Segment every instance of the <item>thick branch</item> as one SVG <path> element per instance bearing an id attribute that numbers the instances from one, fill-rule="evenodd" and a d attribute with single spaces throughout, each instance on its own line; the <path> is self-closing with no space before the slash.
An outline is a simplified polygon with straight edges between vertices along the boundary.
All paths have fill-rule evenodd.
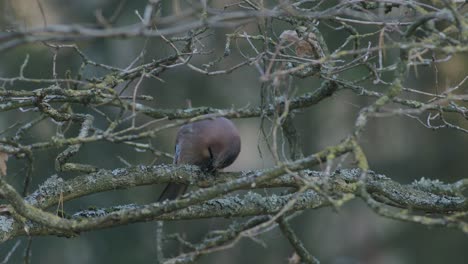
<path id="1" fill-rule="evenodd" d="M 93 193 L 142 185 L 172 182 L 194 183 L 201 187 L 205 187 L 214 181 L 213 175 L 206 175 L 193 167 L 177 167 L 162 165 L 150 167 L 141 166 L 129 169 L 103 170 L 88 175 L 84 175 L 68 181 L 64 181 L 56 176 L 52 177 L 34 193 L 26 198 L 26 202 L 40 208 L 46 208 L 59 202 L 61 192 L 65 201 Z M 466 197 L 458 196 L 467 187 L 464 180 L 453 184 L 444 184 L 440 182 L 431 182 L 431 189 L 427 188 L 427 181 L 419 181 L 409 185 L 401 185 L 382 175 L 369 173 L 368 181 L 366 185 L 370 194 L 378 200 L 392 206 L 416 209 L 434 213 L 447 213 L 451 211 L 468 211 L 468 203 Z M 140 221 L 194 219 L 213 217 L 239 217 L 252 215 L 273 214 L 279 211 L 290 199 L 289 195 L 264 197 L 251 193 L 242 199 L 236 196 L 218 199 L 206 202 L 201 205 L 193 205 L 188 208 L 168 213 L 146 215 L 146 217 L 136 218 L 129 222 Z M 360 170 L 353 169 L 338 171 L 332 176 L 327 177 L 320 172 L 304 170 L 301 174 L 322 187 L 329 195 L 354 194 L 359 193 L 358 182 L 361 174 Z M 84 211 L 76 213 L 72 219 L 88 218 L 92 219 L 105 217 L 113 214 L 120 217 L 128 216 L 131 212 L 140 212 L 155 207 L 151 205 L 143 206 L 131 205 L 105 209 Z M 0 237 L 2 241 L 24 234 L 23 223 L 3 214 L 0 218 Z M 316 193 L 311 191 L 300 195 L 292 210 L 301 210 L 329 205 L 329 201 Z M 285 175 L 266 182 L 259 182 L 255 187 L 244 184 L 242 188 L 292 187 L 301 185 L 301 181 L 289 175 Z M 214 184 L 218 184 L 222 181 L 229 181 L 248 179 L 263 172 L 253 172 L 240 173 L 221 173 Z M 29 227 L 31 235 L 70 235 L 70 233 L 35 224 Z M 95 226 L 97 229 L 125 223 L 117 218 L 112 224 Z M 442 189 L 445 193 L 439 194 Z"/>
<path id="2" fill-rule="evenodd" d="M 339 145 L 286 165 L 278 166 L 258 173 L 247 175 L 237 179 L 194 192 L 188 197 L 162 203 L 155 203 L 147 205 L 141 209 L 131 209 L 112 213 L 102 217 L 98 217 L 81 221 L 63 219 L 32 206 L 24 201 L 18 193 L 8 184 L 4 180 L 0 178 L 0 193 L 11 205 L 20 216 L 51 228 L 66 231 L 76 232 L 87 231 L 99 228 L 103 228 L 148 220 L 163 214 L 182 209 L 194 204 L 214 198 L 222 194 L 249 187 L 258 183 L 269 181 L 287 173 L 288 170 L 295 171 L 301 170 L 318 164 L 324 161 L 328 156 L 339 156 L 351 150 L 350 142 L 346 141 Z"/>

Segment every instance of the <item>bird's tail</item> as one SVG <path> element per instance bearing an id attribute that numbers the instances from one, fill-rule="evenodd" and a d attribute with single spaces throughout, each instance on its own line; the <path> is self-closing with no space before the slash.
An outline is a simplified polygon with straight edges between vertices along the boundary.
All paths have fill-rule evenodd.
<path id="1" fill-rule="evenodd" d="M 184 184 L 174 183 L 169 183 L 165 188 L 160 196 L 158 200 L 158 202 L 161 202 L 165 200 L 175 200 L 186 192 L 188 185 Z"/>

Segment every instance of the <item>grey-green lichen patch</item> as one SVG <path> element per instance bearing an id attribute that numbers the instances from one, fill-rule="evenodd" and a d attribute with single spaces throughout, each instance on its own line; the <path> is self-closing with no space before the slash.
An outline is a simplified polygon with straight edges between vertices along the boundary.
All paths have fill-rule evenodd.
<path id="1" fill-rule="evenodd" d="M 86 210 L 81 211 L 76 213 L 72 215 L 72 218 L 76 219 L 85 218 L 91 218 L 96 217 L 105 216 L 111 213 L 123 210 L 135 209 L 139 207 L 138 205 L 134 204 L 126 204 L 128 205 L 123 205 L 115 206 L 108 208 L 99 208 L 91 207 Z"/>
<path id="2" fill-rule="evenodd" d="M 206 209 L 213 211 L 219 212 L 223 212 L 228 213 L 224 216 L 227 218 L 231 217 L 233 215 L 237 214 L 238 211 L 241 210 L 244 205 L 238 195 L 234 195 L 232 196 L 228 196 L 221 198 L 216 199 L 207 201 L 203 206 Z"/>
<path id="3" fill-rule="evenodd" d="M 9 232 L 13 230 L 13 225 L 14 221 L 11 217 L 1 216 L 0 214 L 0 230 L 4 232 Z"/>
<path id="4" fill-rule="evenodd" d="M 62 178 L 58 177 L 59 176 L 55 174 L 50 177 L 38 188 L 40 192 L 42 192 L 46 194 L 56 194 L 63 191 L 64 181 Z"/>
<path id="5" fill-rule="evenodd" d="M 267 198 L 269 199 L 262 199 L 262 202 L 267 209 L 268 207 L 270 211 L 273 211 L 280 210 L 283 205 L 284 201 L 285 200 L 275 194 L 272 195 Z"/>
<path id="6" fill-rule="evenodd" d="M 423 177 L 419 180 L 415 180 L 411 185 L 416 189 L 423 191 L 432 192 L 438 194 L 442 194 L 454 196 L 458 196 L 461 195 L 455 187 L 454 189 L 452 184 L 446 184 L 443 182 L 439 180 L 435 180 L 429 179 Z"/>
<path id="7" fill-rule="evenodd" d="M 93 209 L 89 210 L 81 211 L 72 215 L 72 218 L 78 219 L 81 218 L 87 218 L 98 217 L 107 215 L 107 214 L 106 210 L 102 209 Z"/>
<path id="8" fill-rule="evenodd" d="M 360 174 L 361 176 L 362 170 L 358 169 L 350 169 L 348 170 L 340 170 L 339 173 L 344 179 L 348 181 L 352 181 L 356 180 L 356 179 Z"/>
<path id="9" fill-rule="evenodd" d="M 147 172 L 151 169 L 149 167 L 141 164 L 137 166 L 137 170 L 141 172 Z"/>
<path id="10" fill-rule="evenodd" d="M 26 198 L 25 197 L 26 202 L 30 204 L 31 205 L 36 205 L 41 202 L 47 197 L 51 197 L 59 195 L 65 191 L 69 191 L 71 187 L 66 188 L 66 184 L 64 180 L 57 175 L 55 174 L 50 177 L 41 185 L 39 187 L 36 191 Z"/>
<path id="11" fill-rule="evenodd" d="M 39 191 L 35 191 L 35 192 L 25 198 L 26 203 L 27 203 L 34 206 L 37 205 L 43 196 L 40 195 Z"/>
<path id="12" fill-rule="evenodd" d="M 427 186 L 431 186 L 443 184 L 443 182 L 437 179 L 435 180 L 427 179 L 424 177 L 422 177 L 422 178 L 418 180 L 414 180 L 413 185 Z"/>
<path id="13" fill-rule="evenodd" d="M 314 171 L 306 169 L 305 171 L 304 169 L 303 173 L 307 174 L 310 177 L 319 177 L 323 176 L 323 173 L 319 171 Z"/>
<path id="14" fill-rule="evenodd" d="M 266 199 L 261 195 L 257 193 L 249 191 L 246 195 L 245 193 L 244 199 L 245 203 L 250 204 L 250 203 L 262 208 L 263 208 L 264 211 L 275 211 L 279 209 L 283 205 L 280 200 L 279 202 L 276 198 L 278 197 L 276 195 L 272 195 L 275 196 L 271 199 Z"/>
<path id="15" fill-rule="evenodd" d="M 255 192 L 252 192 L 250 191 L 245 194 L 244 198 L 246 202 L 258 202 L 262 197 L 261 195 Z"/>
<path id="16" fill-rule="evenodd" d="M 85 178 L 87 183 L 90 184 L 95 184 L 97 181 L 96 177 L 92 176 L 93 175 L 89 175 Z"/>
<path id="17" fill-rule="evenodd" d="M 111 170 L 113 171 L 111 172 L 114 177 L 126 175 L 128 173 L 127 169 L 122 168 L 118 168 L 118 169 Z"/>

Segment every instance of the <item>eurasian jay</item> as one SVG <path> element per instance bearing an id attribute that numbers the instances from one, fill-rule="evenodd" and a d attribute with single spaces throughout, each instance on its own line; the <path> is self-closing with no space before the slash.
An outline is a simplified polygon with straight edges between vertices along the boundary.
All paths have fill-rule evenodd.
<path id="1" fill-rule="evenodd" d="M 181 126 L 177 134 L 175 148 L 174 164 L 189 164 L 198 166 L 204 171 L 209 172 L 213 172 L 231 165 L 236 159 L 240 151 L 241 143 L 239 133 L 234 124 L 229 120 L 223 117 L 219 117 L 212 119 L 206 119 Z M 164 190 L 157 201 L 173 200 L 184 194 L 188 186 L 185 184 L 173 183 L 169 183 Z"/>

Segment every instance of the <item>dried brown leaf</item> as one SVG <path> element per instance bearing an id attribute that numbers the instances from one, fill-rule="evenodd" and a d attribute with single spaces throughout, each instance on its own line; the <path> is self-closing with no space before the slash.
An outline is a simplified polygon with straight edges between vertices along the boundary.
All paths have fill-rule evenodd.
<path id="1" fill-rule="evenodd" d="M 295 50 L 297 56 L 300 57 L 312 57 L 314 53 L 314 49 L 312 45 L 307 41 L 304 40 L 300 40 L 297 44 Z"/>

